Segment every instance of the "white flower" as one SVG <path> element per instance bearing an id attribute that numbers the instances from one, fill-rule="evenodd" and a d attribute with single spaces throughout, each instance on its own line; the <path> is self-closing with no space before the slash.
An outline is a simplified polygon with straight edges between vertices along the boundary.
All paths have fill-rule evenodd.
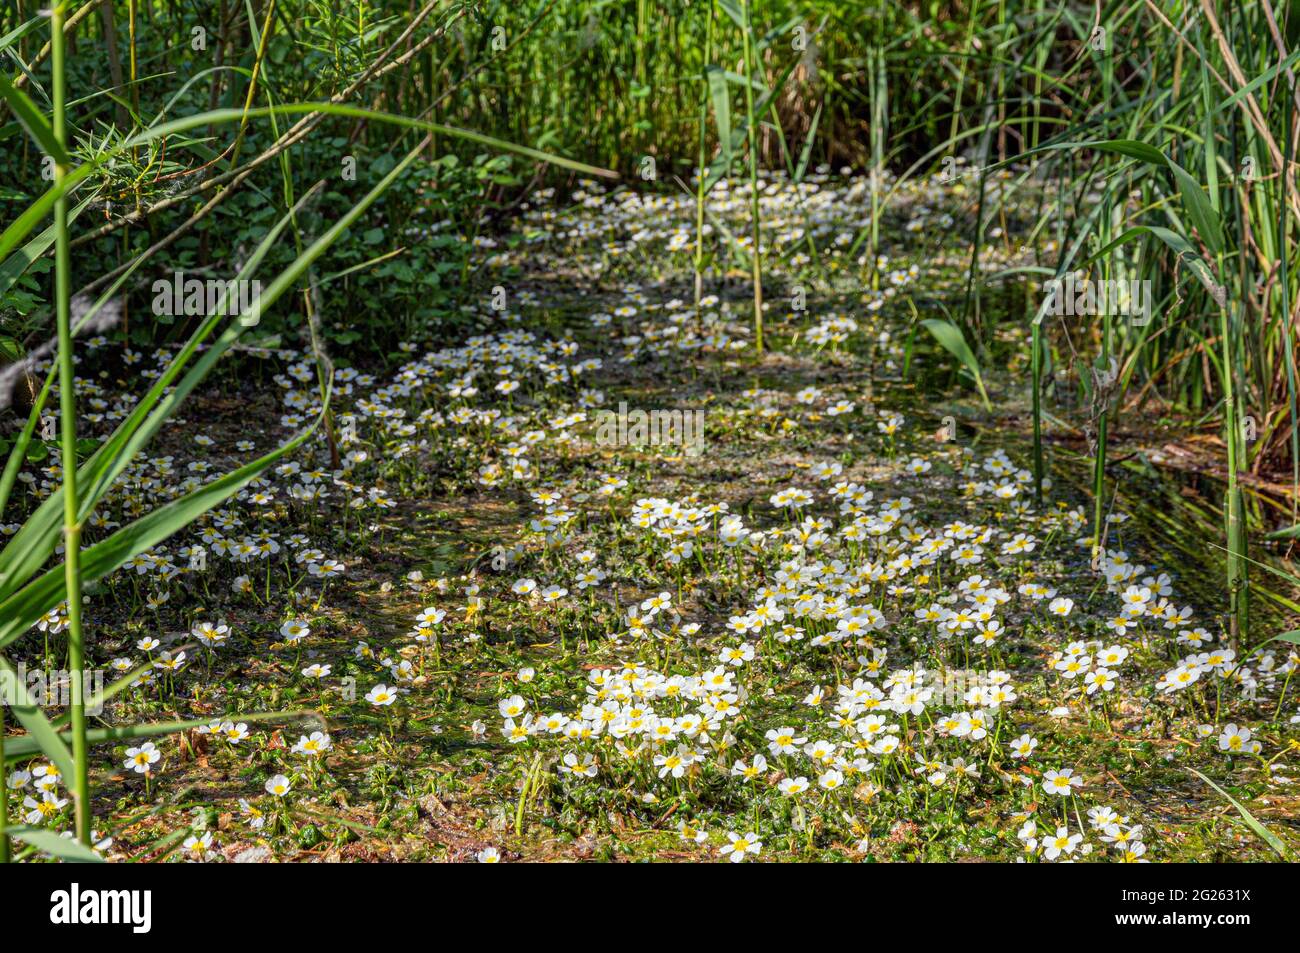
<path id="1" fill-rule="evenodd" d="M 1027 734 L 1026 733 L 1008 743 L 1012 759 L 1021 759 L 1030 757 L 1038 745 L 1038 740 Z"/>
<path id="2" fill-rule="evenodd" d="M 784 794 L 789 795 L 794 795 L 807 791 L 810 785 L 806 777 L 801 776 L 796 778 L 786 778 L 780 781 L 778 786 L 780 791 Z"/>
<path id="3" fill-rule="evenodd" d="M 213 839 L 212 832 L 205 832 L 200 836 L 192 834 L 183 841 L 182 848 L 193 860 L 201 861 L 207 858 L 211 850 Z"/>
<path id="4" fill-rule="evenodd" d="M 1048 860 L 1055 860 L 1063 853 L 1067 855 L 1072 854 L 1082 839 L 1082 833 L 1070 834 L 1067 827 L 1059 827 L 1054 836 L 1047 836 L 1042 839 L 1042 844 L 1044 851 L 1044 857 Z"/>
<path id="5" fill-rule="evenodd" d="M 128 748 L 126 752 L 126 758 L 123 763 L 124 767 L 138 773 L 149 773 L 152 769 L 152 765 L 160 760 L 161 754 L 153 742 L 144 742 L 141 746 Z"/>
<path id="6" fill-rule="evenodd" d="M 740 835 L 729 831 L 727 835 L 729 843 L 721 848 L 722 855 L 727 856 L 730 861 L 738 863 L 745 859 L 746 854 L 758 855 L 761 851 L 762 843 L 754 832 L 750 832 L 744 835 Z"/>
<path id="7" fill-rule="evenodd" d="M 1245 752 L 1250 750 L 1249 744 L 1252 734 L 1250 729 L 1246 727 L 1239 727 L 1235 724 L 1228 724 L 1218 738 L 1219 749 L 1226 752 L 1235 753 Z"/>
<path id="8" fill-rule="evenodd" d="M 316 757 L 332 749 L 332 742 L 329 734 L 319 731 L 315 731 L 309 736 L 305 735 L 301 736 L 298 742 L 292 747 L 291 752 L 301 754 L 310 757 Z"/>
<path id="9" fill-rule="evenodd" d="M 499 712 L 503 717 L 510 718 L 514 718 L 523 714 L 527 707 L 527 703 L 520 695 L 516 694 L 499 701 L 498 708 Z"/>
<path id="10" fill-rule="evenodd" d="M 299 620 L 289 620 L 284 623 L 279 630 L 281 635 L 289 642 L 292 643 L 299 641 L 310 635 L 310 629 L 306 622 Z"/>
<path id="11" fill-rule="evenodd" d="M 818 780 L 819 786 L 825 790 L 834 790 L 842 786 L 844 779 L 842 772 L 833 769 L 827 771 L 820 776 Z"/>
<path id="12" fill-rule="evenodd" d="M 1069 615 L 1073 609 L 1074 603 L 1072 599 L 1064 597 L 1059 597 L 1052 600 L 1048 607 L 1048 611 L 1059 616 L 1064 617 Z"/>
<path id="13" fill-rule="evenodd" d="M 1058 771 L 1047 771 L 1042 787 L 1046 793 L 1064 796 L 1073 793 L 1074 789 L 1083 785 L 1082 779 L 1074 776 L 1072 769 L 1065 768 Z"/>
<path id="14" fill-rule="evenodd" d="M 1115 673 L 1105 668 L 1100 668 L 1088 673 L 1085 677 L 1086 690 L 1089 695 L 1093 694 L 1100 690 L 1107 692 L 1112 691 L 1116 684 Z"/>

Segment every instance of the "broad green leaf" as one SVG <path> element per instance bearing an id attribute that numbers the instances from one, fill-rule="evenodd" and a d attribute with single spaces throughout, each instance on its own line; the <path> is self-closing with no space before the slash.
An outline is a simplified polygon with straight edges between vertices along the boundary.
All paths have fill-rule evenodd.
<path id="1" fill-rule="evenodd" d="M 14 85 L 4 73 L 0 71 L 0 95 L 9 105 L 15 116 L 43 151 L 61 165 L 68 165 L 71 159 L 66 151 L 56 138 L 52 126 L 28 96 Z"/>
<path id="2" fill-rule="evenodd" d="M 1144 235 L 1151 234 L 1177 254 L 1179 264 L 1188 268 L 1212 296 L 1217 297 L 1220 292 L 1220 287 L 1210 266 L 1185 237 L 1170 229 L 1158 226 L 1140 225 L 1126 230 L 1077 266 L 1083 268 L 1094 262 L 1102 260 L 1114 249 Z"/>
<path id="3" fill-rule="evenodd" d="M 959 328 L 947 320 L 934 318 L 921 320 L 921 322 L 942 347 L 958 359 L 973 376 L 986 408 L 992 409 L 983 384 L 980 366 Z"/>
<path id="4" fill-rule="evenodd" d="M 7 258 L 0 265 L 0 296 L 13 287 L 34 261 L 42 256 L 53 245 L 56 235 L 55 228 L 53 224 Z M 70 226 L 95 197 L 92 195 L 80 203 L 68 213 Z"/>
<path id="5" fill-rule="evenodd" d="M 104 859 L 92 850 L 73 838 L 65 837 L 54 831 L 46 828 L 23 826 L 7 827 L 7 834 L 57 859 L 69 862 L 86 863 L 105 863 Z"/>
<path id="6" fill-rule="evenodd" d="M 1199 183 L 1185 170 L 1179 165 L 1171 160 L 1167 160 L 1167 165 L 1177 181 L 1182 198 L 1191 219 L 1202 239 L 1213 253 L 1219 253 L 1224 250 L 1225 242 L 1219 217 Z"/>
<path id="7" fill-rule="evenodd" d="M 1153 165 L 1168 168 L 1173 175 L 1189 217 L 1203 240 L 1213 253 L 1218 253 L 1224 250 L 1224 238 L 1220 219 L 1205 192 L 1197 181 L 1184 169 L 1150 144 L 1135 140 L 1117 139 L 1062 143 L 1042 148 L 1047 149 L 1090 149 L 1122 155 Z"/>
<path id="8" fill-rule="evenodd" d="M 72 753 L 42 711 L 32 700 L 16 671 L 7 660 L 0 656 L 0 674 L 15 690 L 15 702 L 9 704 L 10 710 L 26 730 L 33 747 L 41 752 L 55 765 L 66 779 L 75 775 Z M 6 758 L 8 758 L 10 741 L 6 738 Z M 26 699 L 24 703 L 17 699 Z"/>

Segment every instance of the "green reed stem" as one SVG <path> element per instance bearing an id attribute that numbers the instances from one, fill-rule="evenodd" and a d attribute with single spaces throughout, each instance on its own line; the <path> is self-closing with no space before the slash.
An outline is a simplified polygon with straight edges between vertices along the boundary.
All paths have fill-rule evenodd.
<path id="1" fill-rule="evenodd" d="M 0 703 L 0 863 L 9 863 L 11 859 L 11 850 L 10 839 L 7 832 L 9 812 L 9 792 L 7 774 L 5 770 L 4 747 L 5 729 L 4 705 Z"/>
<path id="2" fill-rule="evenodd" d="M 762 284 L 761 269 L 761 226 L 757 171 L 758 161 L 757 131 L 755 120 L 752 80 L 754 67 L 753 62 L 752 38 L 753 28 L 750 12 L 750 0 L 742 0 L 743 36 L 743 64 L 746 82 L 744 83 L 747 123 L 747 131 L 749 162 L 749 176 L 751 191 L 751 230 L 753 245 L 751 257 L 755 339 L 755 349 L 759 354 L 763 351 Z"/>
<path id="3" fill-rule="evenodd" d="M 698 172 L 696 190 L 696 228 L 694 262 L 694 306 L 698 318 L 702 291 L 702 278 L 705 201 L 707 121 L 709 95 L 707 69 L 713 58 L 714 20 L 714 6 L 709 0 L 704 56 L 701 71 L 701 91 L 697 161 Z"/>
<path id="4" fill-rule="evenodd" d="M 69 781 L 74 798 L 76 837 L 89 847 L 91 839 L 91 813 L 84 686 L 84 653 L 80 559 L 81 526 L 78 518 L 76 434 L 76 401 L 70 309 L 71 272 L 67 197 L 60 197 L 53 206 L 56 238 L 55 284 L 60 412 L 61 466 L 64 495 L 65 579 L 68 609 L 68 653 L 71 690 L 71 726 L 74 775 Z M 53 130 L 57 143 L 66 150 L 66 94 L 64 37 L 64 3 L 56 1 L 51 11 L 51 59 L 53 102 Z M 59 185 L 69 172 L 67 164 L 55 161 L 55 185 Z"/>

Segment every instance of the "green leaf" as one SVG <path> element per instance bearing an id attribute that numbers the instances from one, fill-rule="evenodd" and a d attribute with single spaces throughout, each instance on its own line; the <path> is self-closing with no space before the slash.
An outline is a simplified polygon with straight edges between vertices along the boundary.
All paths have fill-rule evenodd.
<path id="1" fill-rule="evenodd" d="M 175 721 L 91 729 L 87 731 L 87 740 L 90 745 L 117 743 L 170 734 L 201 727 L 215 720 L 235 720 L 248 722 L 269 721 L 293 721 L 311 718 L 316 720 L 322 730 L 326 728 L 325 722 L 318 713 L 308 710 L 290 710 L 277 712 L 253 712 L 249 713 L 233 712 L 226 715 Z M 6 761 L 19 760 L 42 753 L 43 749 L 29 735 L 6 739 L 5 752 Z"/>
<path id="2" fill-rule="evenodd" d="M 85 163 L 75 168 L 66 176 L 41 195 L 6 227 L 0 234 L 0 260 L 4 260 L 33 229 L 50 214 L 58 198 L 75 190 L 92 172 L 96 167 L 96 163 Z"/>
<path id="3" fill-rule="evenodd" d="M 82 580 L 87 583 L 103 578 L 117 569 L 128 560 L 160 543 L 236 493 L 284 455 L 302 444 L 318 428 L 329 405 L 326 399 L 325 407 L 315 421 L 292 440 L 258 459 L 203 486 L 178 500 L 172 501 L 118 530 L 102 541 L 84 549 L 81 555 Z M 0 648 L 9 644 L 34 625 L 39 618 L 66 598 L 66 582 L 64 568 L 60 563 L 0 604 Z"/>
<path id="4" fill-rule="evenodd" d="M 8 291 L 21 277 L 33 263 L 43 255 L 55 241 L 55 229 L 53 224 L 3 261 L 0 265 L 0 296 Z M 81 212 L 94 200 L 95 196 L 91 195 L 69 212 L 69 226 L 73 223 Z"/>
<path id="5" fill-rule="evenodd" d="M 1250 829 L 1266 843 L 1284 860 L 1290 860 L 1289 852 L 1280 838 L 1266 827 L 1243 805 L 1201 772 L 1193 768 L 1187 768 L 1194 774 L 1230 802 L 1237 810 Z"/>
<path id="6" fill-rule="evenodd" d="M 35 752 L 40 751 L 55 765 L 65 778 L 75 777 L 75 768 L 71 752 L 39 707 L 32 700 L 18 674 L 6 659 L 0 656 L 0 676 L 13 688 L 16 701 L 8 706 L 14 715 L 27 731 Z M 8 759 L 10 742 L 7 738 L 6 745 L 6 760 Z"/>
<path id="7" fill-rule="evenodd" d="M 92 850 L 73 838 L 64 837 L 50 829 L 26 826 L 7 827 L 7 834 L 57 859 L 77 863 L 105 863 L 104 859 Z"/>
<path id="8" fill-rule="evenodd" d="M 1210 266 L 1186 238 L 1171 229 L 1158 226 L 1141 225 L 1130 228 L 1108 243 L 1087 259 L 1079 263 L 1077 267 L 1085 268 L 1090 264 L 1104 258 L 1114 249 L 1144 235 L 1152 235 L 1177 254 L 1179 264 L 1189 268 L 1195 276 L 1212 296 L 1217 298 L 1220 292 L 1220 287 Z"/>
<path id="9" fill-rule="evenodd" d="M 711 65 L 706 67 L 705 73 L 712 105 L 719 145 L 723 161 L 730 167 L 733 155 L 733 148 L 729 93 L 724 73 L 719 67 Z"/>
<path id="10" fill-rule="evenodd" d="M 1043 149 L 1088 148 L 1125 156 L 1153 165 L 1166 167 L 1173 175 L 1189 217 L 1204 242 L 1216 254 L 1224 251 L 1224 239 L 1221 222 L 1208 197 L 1197 181 L 1184 169 L 1150 144 L 1135 140 L 1117 139 L 1056 144 Z"/>
<path id="11" fill-rule="evenodd" d="M 539 150 L 457 127 L 337 103 L 324 102 L 282 104 L 245 110 L 236 108 L 210 110 L 158 124 L 120 141 L 88 161 L 76 166 L 60 181 L 55 183 L 7 227 L 0 235 L 0 262 L 49 214 L 57 198 L 73 191 L 99 167 L 109 164 L 120 155 L 142 145 L 194 129 L 270 116 L 317 113 L 378 121 L 422 130 L 451 138 L 462 139 L 504 152 L 508 152 L 589 175 L 617 179 L 618 173 Z"/>
<path id="12" fill-rule="evenodd" d="M 69 164 L 70 156 L 58 141 L 49 122 L 27 95 L 15 87 L 4 72 L 0 72 L 0 95 L 9 105 L 18 120 L 43 151 L 61 165 Z"/>
<path id="13" fill-rule="evenodd" d="M 932 318 L 921 320 L 921 322 L 942 347 L 958 359 L 973 376 L 986 409 L 991 410 L 991 406 L 983 384 L 980 366 L 959 328 L 947 320 Z"/>
<path id="14" fill-rule="evenodd" d="M 1271 643 L 1280 641 L 1300 646 L 1300 630 L 1291 630 L 1274 636 L 1257 645 L 1238 660 L 1232 671 L 1234 672 L 1243 667 L 1253 657 Z"/>
<path id="15" fill-rule="evenodd" d="M 0 51 L 2 51 L 15 43 L 21 36 L 34 29 L 44 22 L 46 18 L 42 16 L 37 16 L 22 24 L 4 36 L 0 38 Z"/>
<path id="16" fill-rule="evenodd" d="M 1202 239 L 1213 253 L 1220 253 L 1224 250 L 1225 242 L 1219 217 L 1199 183 L 1185 170 L 1179 165 L 1171 160 L 1166 161 L 1178 184 L 1181 196 L 1191 219 Z"/>
<path id="17" fill-rule="evenodd" d="M 795 169 L 792 177 L 795 184 L 802 183 L 810 160 L 813 146 L 816 140 L 816 135 L 824 104 L 819 103 L 810 123 L 808 132 Z"/>
<path id="18" fill-rule="evenodd" d="M 717 4 L 723 11 L 736 25 L 742 29 L 746 28 L 745 18 L 742 9 L 741 4 L 736 0 L 717 0 Z"/>

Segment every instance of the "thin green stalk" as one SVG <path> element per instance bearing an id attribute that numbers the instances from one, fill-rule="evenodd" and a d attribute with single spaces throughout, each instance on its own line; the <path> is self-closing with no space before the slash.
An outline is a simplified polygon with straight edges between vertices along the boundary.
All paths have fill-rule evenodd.
<path id="1" fill-rule="evenodd" d="M 957 134 L 967 76 L 967 70 L 970 59 L 966 54 L 960 58 L 959 76 L 953 106 L 949 141 L 957 142 Z M 972 49 L 972 41 L 974 36 L 976 16 L 980 5 L 976 3 L 970 3 L 965 38 L 961 48 L 963 54 L 969 53 Z"/>
<path id="2" fill-rule="evenodd" d="M 80 556 L 81 526 L 78 519 L 75 380 L 70 312 L 71 272 L 67 197 L 62 195 L 53 205 L 56 240 L 55 283 L 61 442 L 61 465 L 64 495 L 65 576 L 68 610 L 68 654 L 71 691 L 71 718 L 72 750 L 75 772 L 70 784 L 74 798 L 76 837 L 88 847 L 91 840 L 91 813 L 84 688 L 84 650 Z M 57 143 L 66 151 L 66 92 L 64 50 L 64 3 L 56 2 L 51 11 L 51 55 L 53 102 L 53 130 Z M 66 162 L 55 162 L 55 183 L 57 187 L 69 172 Z"/>
<path id="3" fill-rule="evenodd" d="M 751 228 L 753 247 L 751 256 L 755 337 L 755 350 L 760 354 L 763 350 L 762 284 L 761 275 L 761 226 L 757 171 L 757 132 L 754 114 L 753 87 L 752 25 L 749 0 L 742 0 L 743 34 L 743 63 L 746 82 L 744 83 L 748 134 L 749 174 L 751 193 Z"/>
<path id="4" fill-rule="evenodd" d="M 1031 335 L 1032 418 L 1033 426 L 1033 449 L 1032 454 L 1035 503 L 1041 506 L 1043 477 L 1042 415 L 1041 398 L 1043 369 L 1042 364 L 1042 352 L 1043 348 L 1041 320 L 1037 318 L 1032 322 Z"/>
<path id="5" fill-rule="evenodd" d="M 33 403 L 27 421 L 12 447 L 3 472 L 0 476 L 0 518 L 3 518 L 13 487 L 26 456 L 54 380 L 54 374 L 50 373 Z"/>
<path id="6" fill-rule="evenodd" d="M 1230 309 L 1225 305 L 1220 307 L 1220 331 L 1223 364 L 1222 385 L 1224 392 L 1224 421 L 1227 458 L 1227 483 L 1224 506 L 1228 554 L 1226 564 L 1226 578 L 1229 596 L 1230 634 L 1233 647 L 1237 648 L 1238 640 L 1247 638 L 1246 596 L 1247 578 L 1244 557 L 1247 552 L 1243 514 L 1243 501 L 1238 479 L 1238 471 L 1243 463 L 1242 433 L 1243 423 L 1235 391 L 1231 332 Z"/>
<path id="7" fill-rule="evenodd" d="M 1293 522 L 1300 516 L 1300 432 L 1296 356 L 1293 348 L 1283 346 L 1291 422 L 1290 437 L 1292 476 L 1291 515 Z M 1281 335 L 1284 342 L 1292 340 L 1294 332 L 1289 300 L 1288 255 L 1279 254 L 1280 271 L 1279 292 L 1281 300 Z M 1279 181 L 1281 194 L 1277 202 L 1278 214 L 1277 243 L 1285 243 L 1287 235 L 1287 211 L 1286 194 L 1290 177 L 1282 176 Z M 1285 111 L 1284 130 L 1291 130 L 1295 90 L 1295 83 L 1293 77 L 1290 82 L 1291 96 L 1285 98 Z M 1291 168 L 1293 136 L 1285 135 L 1283 168 Z"/>
<path id="8" fill-rule="evenodd" d="M 1227 484 L 1224 501 L 1225 534 L 1227 543 L 1226 580 L 1229 598 L 1229 628 L 1231 647 L 1237 649 L 1241 640 L 1248 639 L 1248 575 L 1245 559 L 1248 547 L 1244 516 L 1244 502 L 1239 483 L 1239 472 L 1245 468 L 1247 461 L 1244 437 L 1244 411 L 1242 400 L 1249 397 L 1245 367 L 1239 368 L 1235 361 L 1241 349 L 1234 347 L 1234 332 L 1244 340 L 1240 309 L 1247 294 L 1248 280 L 1243 270 L 1238 272 L 1237 294 L 1229 294 L 1226 289 L 1219 307 L 1221 355 L 1221 384 L 1224 396 L 1224 434 L 1227 457 Z M 1224 214 L 1218 184 L 1217 151 L 1209 83 L 1202 70 L 1201 92 L 1206 175 L 1211 205 L 1216 215 Z M 1216 257 L 1217 273 L 1226 284 L 1228 278 L 1228 261 L 1220 250 Z M 1246 267 L 1246 256 L 1241 256 L 1237 263 L 1240 270 Z M 1240 378 L 1244 390 L 1239 397 L 1237 385 Z M 1235 135 L 1229 141 L 1230 146 L 1235 140 Z"/>
<path id="9" fill-rule="evenodd" d="M 698 316 L 702 296 L 703 232 L 705 213 L 706 147 L 709 92 L 706 70 L 713 57 L 714 11 L 712 0 L 709 1 L 704 56 L 701 72 L 701 92 L 697 162 L 698 173 L 696 191 L 696 229 L 694 263 L 694 307 Z"/>
<path id="10" fill-rule="evenodd" d="M 5 729 L 4 705 L 0 703 L 0 863 L 8 864 L 11 859 L 11 850 L 10 839 L 7 832 L 9 812 L 9 791 L 5 765 L 4 751 Z"/>
<path id="11" fill-rule="evenodd" d="M 880 237 L 879 233 L 881 177 L 883 162 L 883 149 L 885 104 L 881 88 L 883 79 L 884 61 L 882 52 L 877 46 L 868 51 L 867 58 L 869 75 L 870 116 L 872 163 L 870 177 L 871 210 L 870 229 L 870 265 L 873 290 L 879 290 L 879 270 L 878 266 Z"/>
<path id="12" fill-rule="evenodd" d="M 275 22 L 274 17 L 276 0 L 272 0 L 268 5 L 265 20 L 261 32 L 244 105 L 245 116 L 240 122 L 233 145 L 229 169 L 236 169 L 241 147 L 247 127 L 247 113 L 251 109 L 256 93 L 259 77 L 265 57 L 268 42 Z M 255 21 L 251 20 L 250 13 L 250 28 L 255 28 Z"/>
<path id="13" fill-rule="evenodd" d="M 1046 65 L 1050 47 L 1046 42 L 1037 43 L 1033 94 L 1031 98 L 1033 105 L 1033 118 L 1031 130 L 1030 149 L 1037 150 L 1040 140 L 1040 125 L 1042 109 L 1042 87 L 1043 71 Z M 1044 0 L 1036 0 L 1034 23 L 1037 24 L 1042 20 L 1044 11 Z M 1040 158 L 1035 154 L 1031 162 L 1031 167 L 1036 169 Z"/>
<path id="14" fill-rule="evenodd" d="M 1114 383 L 1110 372 L 1112 324 L 1108 307 L 1102 307 L 1102 334 L 1100 364 L 1104 371 L 1093 373 L 1094 405 L 1097 415 L 1093 479 L 1093 519 L 1094 533 L 1092 550 L 1094 558 L 1104 554 L 1106 539 L 1106 476 L 1105 472 L 1107 452 L 1110 390 Z M 1101 217 L 1102 224 L 1100 237 L 1103 246 L 1109 243 L 1111 232 L 1110 193 L 1106 192 L 1106 207 Z M 1103 263 L 1103 279 L 1110 279 L 1110 256 Z"/>
<path id="15" fill-rule="evenodd" d="M 1094 560 L 1099 556 L 1103 556 L 1106 539 L 1106 498 L 1105 471 L 1107 450 L 1110 391 L 1116 382 L 1111 373 L 1111 347 L 1112 325 L 1109 306 L 1102 306 L 1103 323 L 1100 362 L 1106 376 L 1104 380 L 1094 373 L 1093 384 L 1096 389 L 1094 404 L 1098 412 L 1093 482 L 1094 528 L 1093 550 Z M 1108 189 L 1104 194 L 1099 243 L 1105 248 L 1110 242 L 1114 225 L 1111 202 L 1112 192 Z M 1113 93 L 1113 59 L 1107 56 L 1102 58 L 1103 87 L 1105 91 L 1104 101 L 1109 109 Z M 1103 280 L 1112 278 L 1112 263 L 1115 255 L 1112 251 L 1102 262 Z"/>
<path id="16" fill-rule="evenodd" d="M 517 807 L 515 829 L 517 837 L 521 837 L 524 825 L 525 814 L 528 800 L 536 785 L 542 759 L 542 752 L 538 751 L 529 769 L 524 776 L 521 788 L 520 798 Z"/>

